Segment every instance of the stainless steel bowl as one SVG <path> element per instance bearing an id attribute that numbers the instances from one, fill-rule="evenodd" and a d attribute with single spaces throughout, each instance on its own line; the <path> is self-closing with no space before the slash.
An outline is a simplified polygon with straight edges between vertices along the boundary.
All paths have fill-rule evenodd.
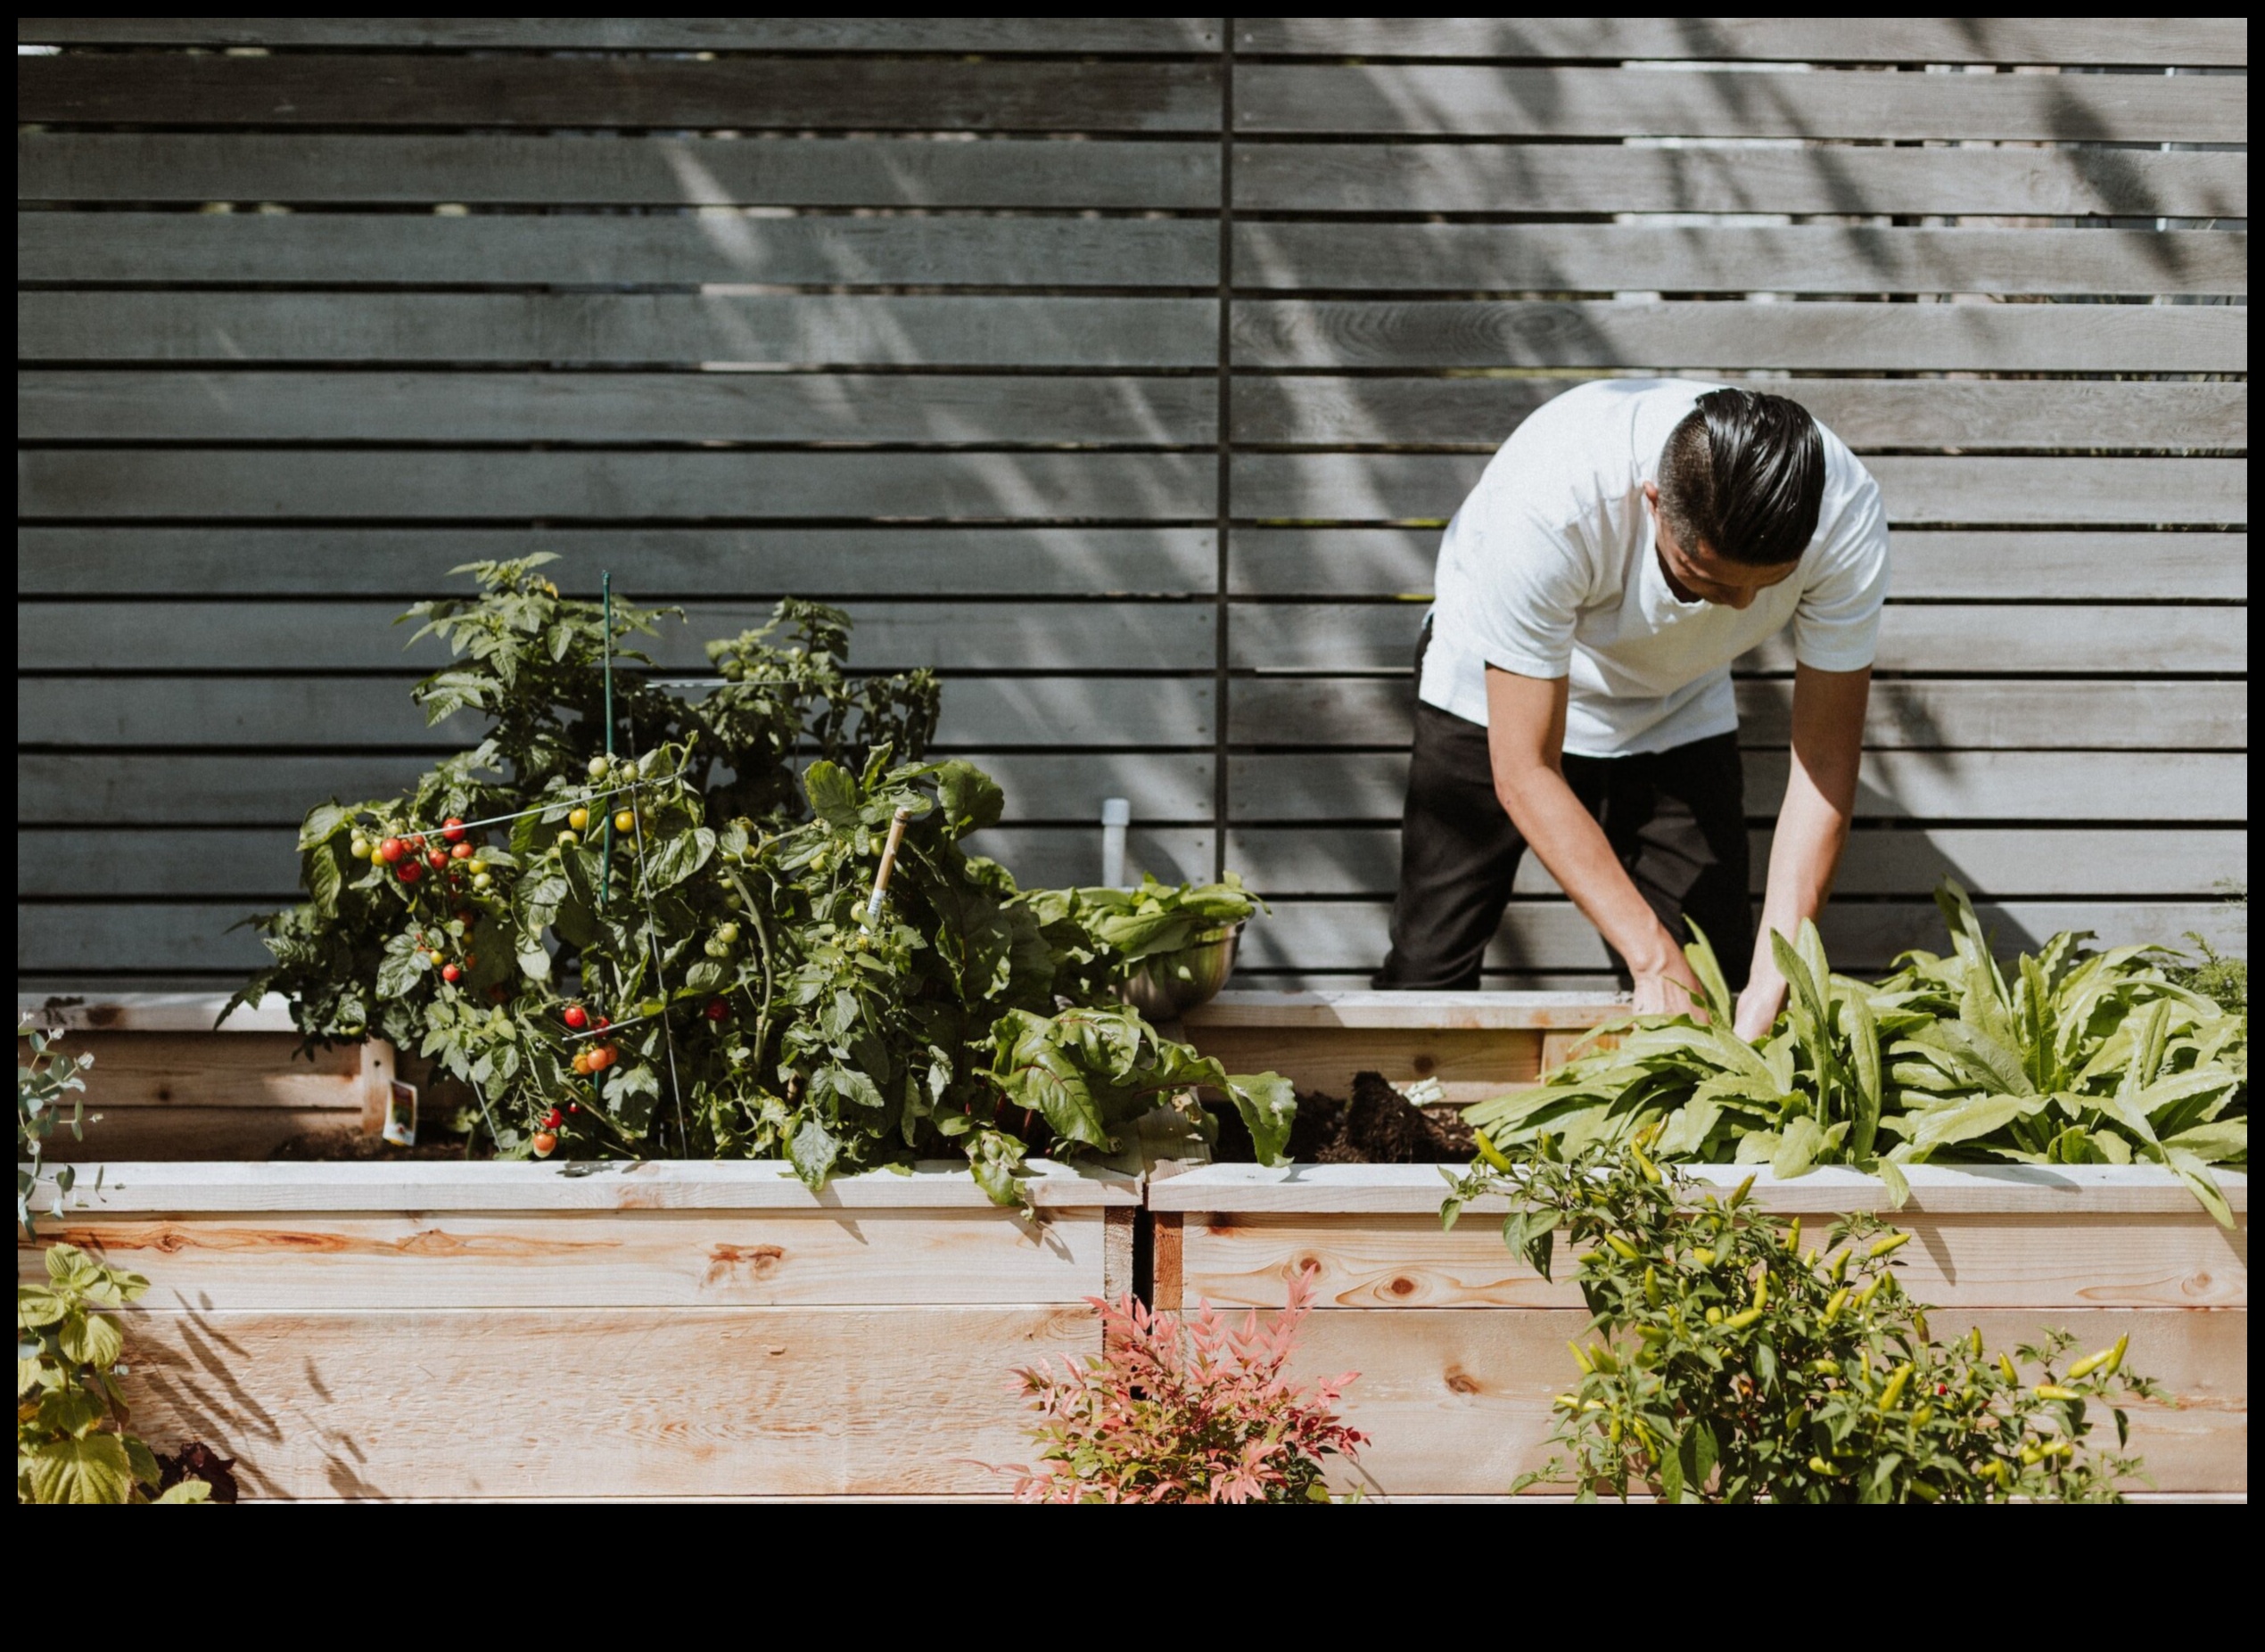
<path id="1" fill-rule="evenodd" d="M 1174 1019 L 1213 998 L 1223 988 L 1234 967 L 1242 925 L 1239 923 L 1205 934 L 1187 948 L 1144 959 L 1121 990 L 1124 1001 L 1150 1021 Z"/>

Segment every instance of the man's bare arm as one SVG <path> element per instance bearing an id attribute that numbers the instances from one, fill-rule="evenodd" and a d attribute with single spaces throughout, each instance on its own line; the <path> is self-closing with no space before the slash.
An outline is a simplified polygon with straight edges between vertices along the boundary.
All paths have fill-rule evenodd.
<path id="1" fill-rule="evenodd" d="M 1749 1040 L 1766 1035 L 1783 1006 L 1787 989 L 1769 941 L 1773 932 L 1792 939 L 1802 918 L 1815 918 L 1825 906 L 1846 842 L 1856 800 L 1871 670 L 1835 673 L 1797 666 L 1792 715 L 1792 761 L 1773 842 L 1762 919 L 1748 985 L 1740 997 L 1736 1031 Z"/>
<path id="2" fill-rule="evenodd" d="M 1635 1008 L 1640 1013 L 1677 1013 L 1690 1008 L 1699 984 L 1677 943 L 1635 887 L 1597 822 L 1569 789 L 1561 768 L 1569 681 L 1531 678 L 1491 667 L 1486 670 L 1490 758 L 1496 794 L 1511 820 L 1583 914 L 1628 963 L 1635 980 Z"/>

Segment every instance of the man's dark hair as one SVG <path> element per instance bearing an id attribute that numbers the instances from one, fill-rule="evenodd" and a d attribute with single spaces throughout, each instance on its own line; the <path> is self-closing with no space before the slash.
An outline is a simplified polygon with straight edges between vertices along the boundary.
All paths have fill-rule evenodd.
<path id="1" fill-rule="evenodd" d="M 1822 438 L 1808 411 L 1786 398 L 1726 387 L 1707 392 L 1670 433 L 1663 450 L 1658 483 L 1660 512 L 1676 539 L 1687 550 L 1701 547 L 1744 564 L 1776 566 L 1797 561 L 1815 533 L 1820 512 L 1825 470 Z"/>

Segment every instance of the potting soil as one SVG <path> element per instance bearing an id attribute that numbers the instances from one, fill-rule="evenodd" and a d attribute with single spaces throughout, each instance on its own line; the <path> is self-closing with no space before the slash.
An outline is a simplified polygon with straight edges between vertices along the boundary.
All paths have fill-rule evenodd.
<path id="1" fill-rule="evenodd" d="M 1314 1091 L 1300 1091 L 1288 1151 L 1293 1160 L 1310 1163 L 1462 1163 L 1475 1153 L 1472 1133 L 1454 1104 L 1419 1108 L 1376 1072 L 1355 1074 L 1349 1100 Z M 1256 1158 L 1249 1137 L 1233 1110 L 1219 1108 L 1220 1137 L 1213 1155 L 1219 1163 L 1250 1163 Z"/>

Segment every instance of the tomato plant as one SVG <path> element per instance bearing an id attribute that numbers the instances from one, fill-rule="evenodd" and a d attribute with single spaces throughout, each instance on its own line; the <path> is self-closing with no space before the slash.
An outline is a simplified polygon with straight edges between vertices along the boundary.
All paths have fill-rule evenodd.
<path id="1" fill-rule="evenodd" d="M 1001 818 L 1000 788 L 967 762 L 923 762 L 938 694 L 928 674 L 848 678 L 846 616 L 813 604 L 782 603 L 770 625 L 708 646 L 723 680 L 703 700 L 677 696 L 649 679 L 624 637 L 654 634 L 663 612 L 614 605 L 614 755 L 606 754 L 604 616 L 541 579 L 539 559 L 471 565 L 483 594 L 411 609 L 459 658 L 414 691 L 431 720 L 465 711 L 489 719 L 487 736 L 397 798 L 315 808 L 299 837 L 308 901 L 259 922 L 276 965 L 246 984 L 237 1001 L 283 992 L 310 1043 L 380 1033 L 474 1086 L 501 1155 L 782 1157 L 814 1187 L 832 1174 L 960 1153 L 992 1198 L 1012 1203 L 1029 1152 L 1108 1151 L 1124 1125 L 1160 1105 L 1201 1114 L 1197 1087 L 1227 1097 L 1270 1159 L 1286 1146 L 1292 1092 L 1278 1075 L 1231 1076 L 1124 1008 L 1089 963 L 1116 953 L 1085 922 L 1093 904 L 1020 889 L 1003 866 L 966 851 L 962 840 Z M 898 812 L 907 820 L 885 900 L 874 901 L 878 865 Z"/>

